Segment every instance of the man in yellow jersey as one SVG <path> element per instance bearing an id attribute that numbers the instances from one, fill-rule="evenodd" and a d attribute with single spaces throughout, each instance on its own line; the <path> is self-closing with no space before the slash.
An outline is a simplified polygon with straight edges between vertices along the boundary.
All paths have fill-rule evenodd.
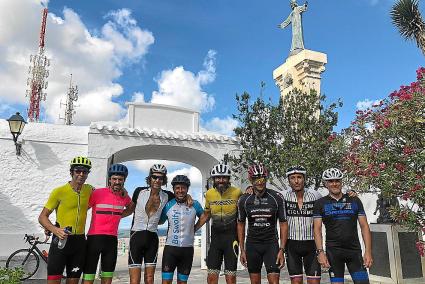
<path id="1" fill-rule="evenodd" d="M 60 284 L 64 268 L 66 267 L 67 284 L 77 284 L 81 275 L 85 258 L 86 241 L 85 236 L 85 227 L 89 198 L 93 190 L 92 186 L 85 183 L 91 168 L 91 163 L 89 159 L 85 157 L 75 157 L 70 164 L 70 169 L 71 181 L 60 187 L 56 188 L 52 191 L 48 200 L 39 216 L 39 223 L 46 229 L 54 234 L 49 253 L 47 269 L 48 274 L 47 279 L 47 284 Z M 56 212 L 56 223 L 54 226 L 49 219 L 49 215 L 55 210 Z"/>
<path id="2" fill-rule="evenodd" d="M 224 164 L 218 164 L 211 169 L 211 176 L 213 180 L 213 187 L 206 192 L 205 201 L 205 212 L 212 219 L 211 234 L 211 242 L 207 258 L 208 276 L 206 281 L 210 284 L 217 284 L 223 259 L 224 257 L 224 273 L 227 284 L 236 283 L 236 275 L 238 251 L 237 234 L 237 207 L 238 199 L 242 194 L 241 189 L 231 186 L 230 181 L 231 172 L 229 166 Z"/>

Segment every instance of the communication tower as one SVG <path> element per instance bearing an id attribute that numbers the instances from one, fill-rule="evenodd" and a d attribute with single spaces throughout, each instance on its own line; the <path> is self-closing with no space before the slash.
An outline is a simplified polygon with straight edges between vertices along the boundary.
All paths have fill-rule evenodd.
<path id="1" fill-rule="evenodd" d="M 49 76 L 49 72 L 47 68 L 50 64 L 50 60 L 45 56 L 44 51 L 45 41 L 44 43 L 45 36 L 46 24 L 48 9 L 44 7 L 40 33 L 39 42 L 39 46 L 38 53 L 30 56 L 30 64 L 28 72 L 29 76 L 27 80 L 27 85 L 29 89 L 26 90 L 26 96 L 29 97 L 30 104 L 28 110 L 28 120 L 33 122 L 34 121 L 38 122 L 40 115 L 40 102 L 46 100 L 47 93 L 42 91 L 46 90 L 48 86 L 47 76 Z"/>
<path id="2" fill-rule="evenodd" d="M 65 108 L 64 118 L 59 118 L 63 120 L 64 120 L 65 125 L 72 125 L 73 123 L 73 117 L 76 112 L 75 112 L 74 108 L 74 104 L 78 99 L 78 86 L 74 86 L 72 83 L 72 75 L 71 73 L 70 84 L 68 90 Z"/>

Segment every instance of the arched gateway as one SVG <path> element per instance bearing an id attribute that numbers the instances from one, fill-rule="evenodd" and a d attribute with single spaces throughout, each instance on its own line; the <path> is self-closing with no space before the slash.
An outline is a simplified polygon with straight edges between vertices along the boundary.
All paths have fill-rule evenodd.
<path id="1" fill-rule="evenodd" d="M 232 151 L 239 150 L 240 146 L 236 138 L 211 133 L 199 132 L 199 113 L 191 110 L 172 106 L 138 103 L 128 103 L 128 125 L 124 126 L 113 123 L 92 123 L 88 135 L 88 156 L 96 166 L 91 172 L 89 180 L 98 185 L 102 180 L 106 181 L 106 170 L 111 163 L 151 159 L 167 160 L 181 162 L 191 165 L 199 169 L 202 175 L 202 190 L 206 190 L 206 183 L 211 167 L 223 159 L 224 155 Z M 201 259 L 206 259 L 206 229 L 202 231 Z M 201 261 L 202 266 L 206 265 Z"/>

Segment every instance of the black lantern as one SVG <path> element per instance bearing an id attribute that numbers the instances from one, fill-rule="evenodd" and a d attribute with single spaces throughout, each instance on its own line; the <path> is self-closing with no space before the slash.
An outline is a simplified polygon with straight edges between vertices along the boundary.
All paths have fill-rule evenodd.
<path id="1" fill-rule="evenodd" d="M 20 114 L 18 111 L 15 115 L 13 115 L 7 120 L 9 124 L 11 135 L 12 133 L 14 144 L 15 142 L 16 150 L 16 154 L 20 156 L 22 144 L 17 141 L 19 136 L 22 132 L 26 123 L 24 119 Z"/>

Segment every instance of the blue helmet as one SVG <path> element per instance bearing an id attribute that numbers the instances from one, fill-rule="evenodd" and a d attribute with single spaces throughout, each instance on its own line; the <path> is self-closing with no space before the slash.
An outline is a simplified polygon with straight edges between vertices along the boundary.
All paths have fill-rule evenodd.
<path id="1" fill-rule="evenodd" d="M 118 175 L 123 176 L 126 178 L 128 175 L 128 170 L 126 166 L 121 164 L 114 164 L 112 165 L 111 165 L 108 171 L 108 177 L 110 177 L 113 175 Z"/>

